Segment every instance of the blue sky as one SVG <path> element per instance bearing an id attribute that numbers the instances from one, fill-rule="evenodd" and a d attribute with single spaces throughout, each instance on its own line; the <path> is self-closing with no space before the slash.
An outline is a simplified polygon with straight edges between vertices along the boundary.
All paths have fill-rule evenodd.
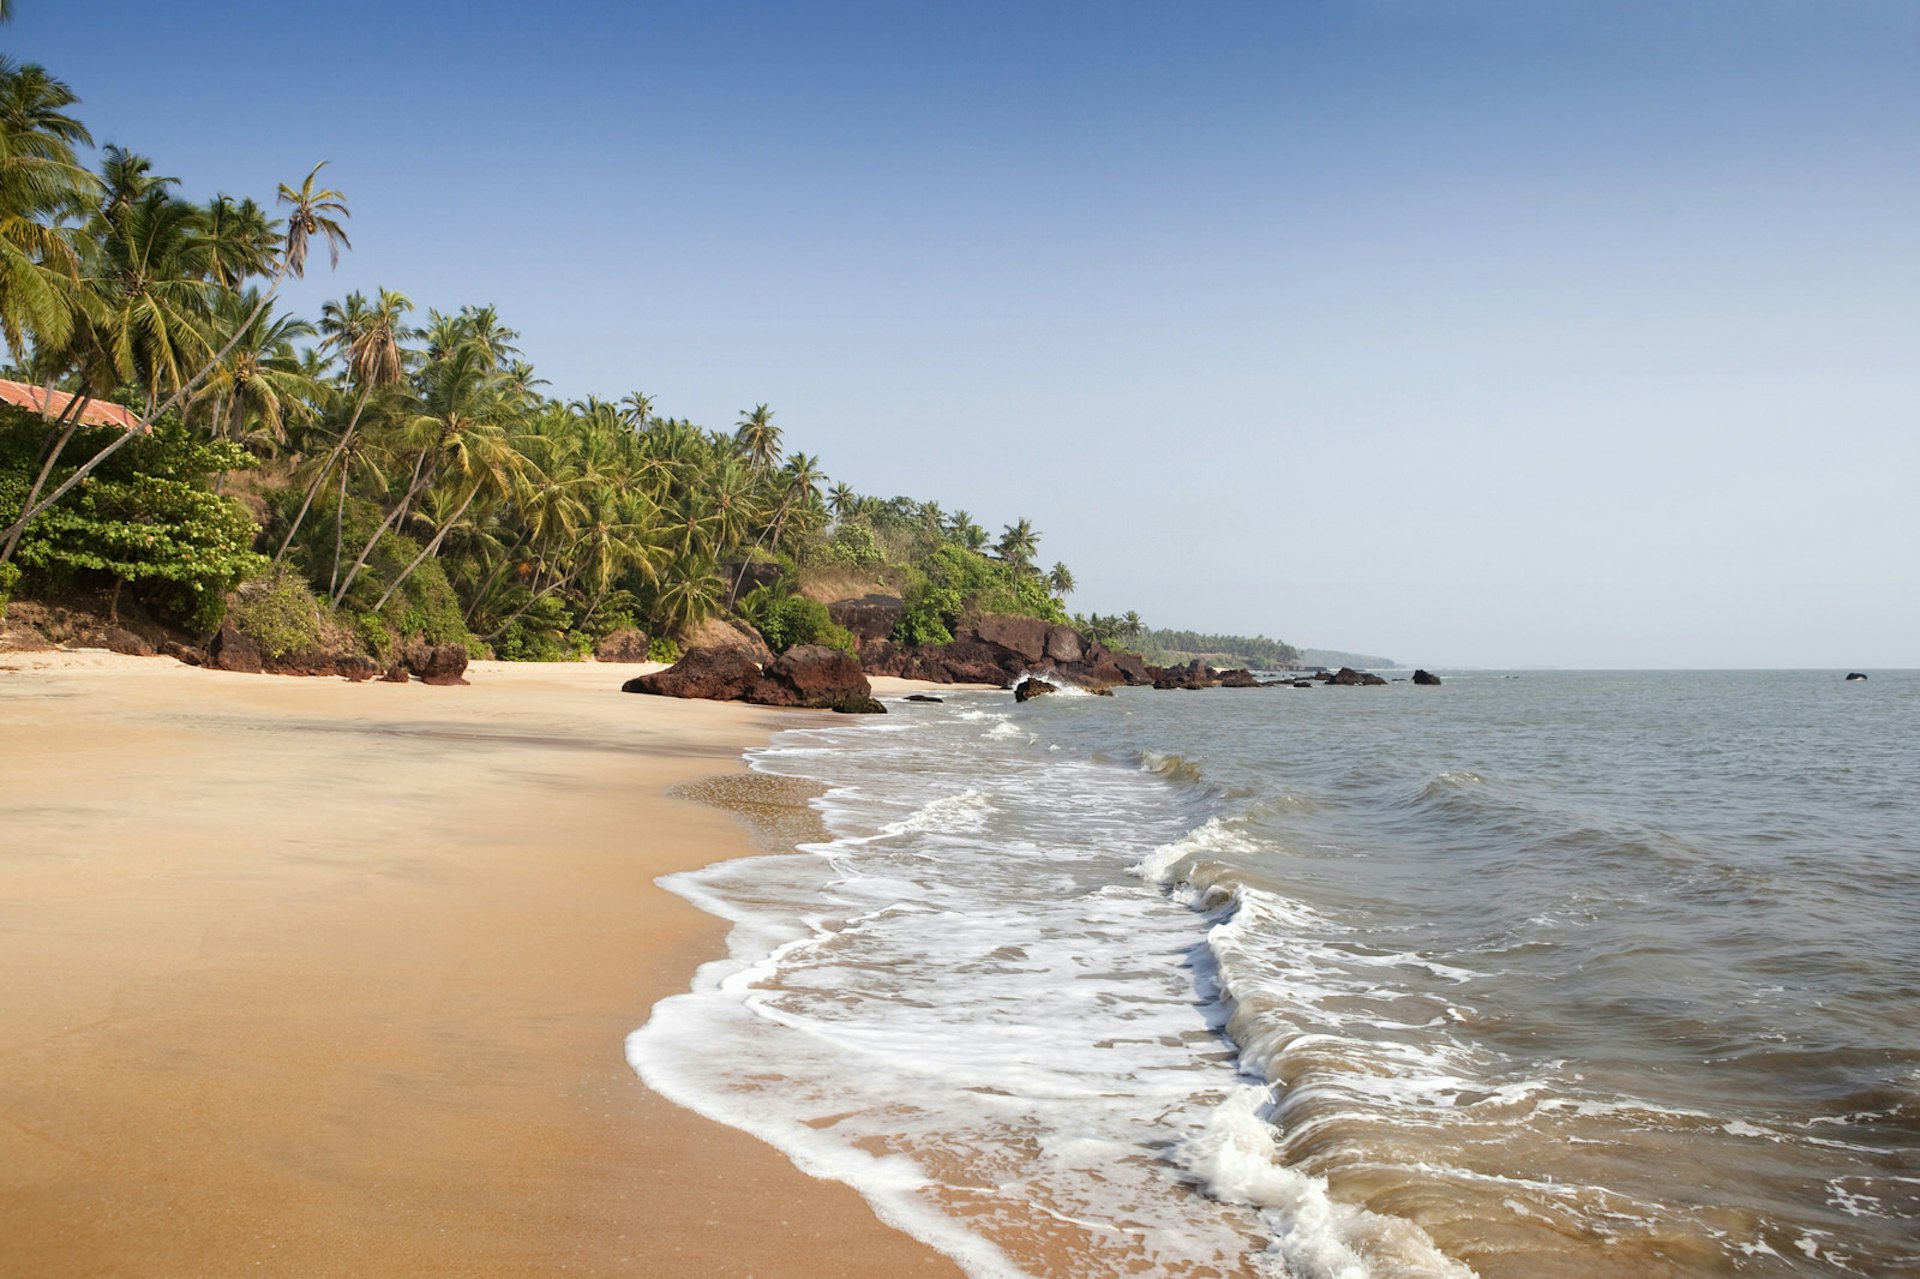
<path id="1" fill-rule="evenodd" d="M 291 295 L 304 311 L 350 288 L 399 287 L 425 307 L 494 302 L 558 395 L 653 393 L 662 410 L 721 427 L 764 400 L 797 446 L 861 491 L 935 498 L 994 527 L 1026 515 L 1081 581 L 1074 607 L 1390 654 L 1413 664 L 1920 666 L 1920 364 L 1920 7 L 1906 3 L 1511 3 L 1359 0 L 1207 5 L 957 5 L 338 3 L 325 7 L 22 0 L 0 46 L 69 80 L 97 137 L 149 153 L 191 193 L 267 194 L 323 158 L 353 207 L 354 253 Z"/>

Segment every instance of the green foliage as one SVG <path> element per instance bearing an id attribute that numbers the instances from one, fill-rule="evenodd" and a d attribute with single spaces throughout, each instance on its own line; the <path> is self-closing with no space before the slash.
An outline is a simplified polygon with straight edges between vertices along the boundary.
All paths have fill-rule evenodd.
<path id="1" fill-rule="evenodd" d="M 364 612 L 353 615 L 354 632 L 363 647 L 378 660 L 384 663 L 392 660 L 397 644 L 396 637 L 378 615 Z"/>
<path id="2" fill-rule="evenodd" d="M 227 616 L 240 631 L 256 640 L 267 657 L 277 659 L 323 647 L 333 639 L 335 629 L 325 607 L 298 573 L 284 567 L 271 571 L 266 577 L 239 587 Z"/>
<path id="3" fill-rule="evenodd" d="M 678 661 L 682 653 L 680 645 L 670 637 L 656 636 L 648 644 L 648 660 L 654 662 L 674 663 Z"/>
<path id="4" fill-rule="evenodd" d="M 116 581 L 136 587 L 147 601 L 204 632 L 217 628 L 225 611 L 225 597 L 236 585 L 267 568 L 267 560 L 251 549 L 258 528 L 243 508 L 206 487 L 209 474 L 252 464 L 246 453 L 232 444 L 200 442 L 174 422 L 128 444 L 28 527 L 15 554 L 18 568 L 49 583 Z M 24 507 L 32 477 L 36 431 L 15 426 L 0 447 L 0 528 L 12 523 Z M 84 461 L 113 437 L 89 430 L 76 435 L 68 454 Z M 50 475 L 47 492 L 74 472 L 64 465 Z"/>
<path id="5" fill-rule="evenodd" d="M 8 603 L 21 575 L 21 571 L 12 563 L 0 563 L 0 619 L 4 619 Z"/>
<path id="6" fill-rule="evenodd" d="M 872 526 L 862 521 L 847 521 L 840 524 L 828 539 L 820 558 L 823 562 L 853 568 L 872 568 L 883 564 L 886 559 Z"/>
<path id="7" fill-rule="evenodd" d="M 574 620 L 571 612 L 557 596 L 549 595 L 536 601 L 517 619 L 507 626 L 494 646 L 497 654 L 502 660 L 523 661 L 575 661 L 591 650 L 591 639 L 584 635 L 574 636 L 570 630 Z"/>
<path id="8" fill-rule="evenodd" d="M 947 643 L 966 617 L 987 614 L 1004 614 L 1035 617 L 1052 622 L 1065 622 L 1065 615 L 1043 580 L 1011 563 L 992 559 L 949 541 L 925 558 L 910 575 L 902 614 L 892 635 L 899 642 L 913 644 Z"/>
<path id="9" fill-rule="evenodd" d="M 832 621 L 826 605 L 816 600 L 788 592 L 777 586 L 756 588 L 743 601 L 743 609 L 760 632 L 771 650 L 779 654 L 797 645 L 818 644 L 836 648 L 851 653 L 854 647 L 852 633 Z"/>
<path id="10" fill-rule="evenodd" d="M 1280 669 L 1299 663 L 1302 654 L 1294 646 L 1268 637 L 1202 633 L 1185 630 L 1137 628 L 1140 648 L 1149 660 L 1164 664 L 1171 661 L 1186 661 L 1196 657 L 1214 658 L 1216 663 L 1259 669 Z"/>

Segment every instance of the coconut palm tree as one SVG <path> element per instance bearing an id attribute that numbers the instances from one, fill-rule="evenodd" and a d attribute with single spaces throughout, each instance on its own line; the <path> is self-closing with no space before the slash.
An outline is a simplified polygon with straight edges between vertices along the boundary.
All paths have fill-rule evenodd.
<path id="1" fill-rule="evenodd" d="M 216 299 L 212 321 L 213 333 L 224 336 L 230 326 L 244 326 L 235 342 L 224 343 L 226 353 L 188 407 L 205 402 L 211 409 L 211 433 L 217 438 L 242 439 L 250 421 L 257 420 L 272 441 L 283 442 L 285 418 L 304 415 L 321 393 L 320 385 L 303 370 L 293 341 L 314 335 L 314 325 L 290 315 L 277 316 L 258 306 L 258 289 L 242 292 L 222 291 Z"/>
<path id="2" fill-rule="evenodd" d="M 79 258 L 68 235 L 56 225 L 62 216 L 91 204 L 99 182 L 78 163 L 74 147 L 92 143 L 86 128 L 64 110 L 79 100 L 68 87 L 34 64 L 21 65 L 0 56 L 0 338 L 18 355 L 26 354 L 30 342 L 59 347 L 72 332 Z"/>
<path id="3" fill-rule="evenodd" d="M 247 278 L 264 277 L 273 269 L 279 246 L 279 233 L 274 223 L 251 198 L 236 200 L 222 192 L 203 207 L 201 232 L 206 248 L 206 268 L 213 279 L 225 289 L 236 290 Z"/>
<path id="4" fill-rule="evenodd" d="M 290 207 L 286 223 L 280 274 L 303 279 L 306 257 L 316 236 L 327 246 L 331 265 L 337 268 L 341 248 L 352 247 L 341 221 L 350 216 L 341 193 L 336 190 L 316 187 L 319 171 L 329 163 L 323 160 L 310 173 L 298 189 L 280 183 L 277 199 Z"/>
<path id="5" fill-rule="evenodd" d="M 1021 569 L 1028 568 L 1036 551 L 1039 538 L 1028 519 L 1022 517 L 1016 524 L 1004 527 L 1002 537 L 996 545 L 996 551 L 1001 559 Z"/>
<path id="6" fill-rule="evenodd" d="M 1064 596 L 1072 593 L 1075 589 L 1076 584 L 1072 573 L 1063 562 L 1055 562 L 1047 577 L 1049 590 L 1055 595 Z"/>
<path id="7" fill-rule="evenodd" d="M 734 436 L 744 455 L 753 466 L 761 470 L 770 470 L 780 456 L 781 430 L 772 424 L 773 412 L 763 402 L 750 410 L 743 410 Z"/>

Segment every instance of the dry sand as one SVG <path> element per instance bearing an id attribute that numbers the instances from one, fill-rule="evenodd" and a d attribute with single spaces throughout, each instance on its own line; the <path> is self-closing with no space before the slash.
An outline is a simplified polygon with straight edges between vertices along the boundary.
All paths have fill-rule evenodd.
<path id="1" fill-rule="evenodd" d="M 955 1276 L 953 1264 L 881 1224 L 849 1188 L 807 1178 L 757 1141 L 679 1110 L 644 1088 L 623 1061 L 622 1042 L 656 999 L 684 989 L 694 965 L 721 952 L 721 925 L 652 884 L 656 875 L 751 851 L 735 818 L 668 793 L 671 787 L 738 769 L 740 751 L 799 714 L 617 694 L 632 667 L 476 665 L 466 689 L 234 675 L 105 654 L 0 653 L 0 1276 L 443 1276 L 571 1273 L 658 1276 Z"/>

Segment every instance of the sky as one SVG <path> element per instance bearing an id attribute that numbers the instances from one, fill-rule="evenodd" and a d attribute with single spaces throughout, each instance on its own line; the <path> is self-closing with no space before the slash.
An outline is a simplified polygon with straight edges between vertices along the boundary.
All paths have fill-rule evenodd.
<path id="1" fill-rule="evenodd" d="M 494 303 L 557 397 L 651 393 L 659 411 L 725 429 L 757 403 L 838 482 L 968 510 L 992 531 L 1025 516 L 1077 580 L 1074 611 L 1138 611 L 1151 623 L 1363 651 L 1435 667 L 1920 666 L 1920 8 L 1907 1 L 1278 0 L 1202 4 L 497 3 L 493 0 L 336 0 L 320 8 L 222 0 L 18 0 L 0 52 L 42 64 L 77 90 L 94 136 L 149 155 L 191 195 L 269 195 L 319 162 L 352 208 L 353 252 L 286 293 L 302 314 L 352 289 L 399 288 L 424 308 Z"/>

